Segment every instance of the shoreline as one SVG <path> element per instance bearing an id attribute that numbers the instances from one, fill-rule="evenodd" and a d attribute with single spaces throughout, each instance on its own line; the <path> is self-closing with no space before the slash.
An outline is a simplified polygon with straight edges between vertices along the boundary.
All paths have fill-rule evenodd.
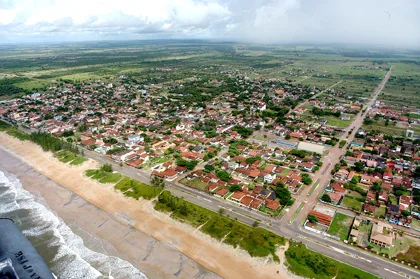
<path id="1" fill-rule="evenodd" d="M 0 171 L 12 174 L 18 178 L 23 188 L 31 193 L 34 197 L 35 201 L 43 205 L 56 216 L 63 220 L 66 225 L 78 236 L 82 239 L 85 247 L 95 252 L 112 257 L 116 257 L 129 262 L 150 279 L 159 278 L 188 278 L 191 273 L 197 278 L 204 279 L 219 279 L 220 277 L 204 268 L 172 247 L 151 237 L 131 227 L 123 216 L 114 216 L 86 201 L 76 194 L 43 175 L 21 160 L 13 154 L 0 147 Z M 165 265 L 161 265 L 161 261 L 165 261 Z M 169 257 L 170 262 L 163 256 Z"/>
<path id="2" fill-rule="evenodd" d="M 84 170 L 99 166 L 95 161 L 89 160 L 80 166 L 70 166 L 60 162 L 49 152 L 45 152 L 37 145 L 31 142 L 18 140 L 2 132 L 0 136 L 0 143 L 3 149 L 14 155 L 40 173 L 65 188 L 71 191 L 85 201 L 112 215 L 113 219 L 117 219 L 119 223 L 134 227 L 138 231 L 154 238 L 158 241 L 173 248 L 206 269 L 224 278 L 288 278 L 295 277 L 288 272 L 283 263 L 285 258 L 281 257 L 282 264 L 268 263 L 263 259 L 251 257 L 244 251 L 220 242 L 198 231 L 194 228 L 171 219 L 168 215 L 154 211 L 152 201 L 129 199 L 107 186 L 94 181 L 84 176 Z M 125 258 L 137 267 L 135 258 L 130 251 L 129 247 L 123 247 L 122 243 L 118 243 L 118 239 L 114 239 L 115 249 L 119 254 L 132 255 Z M 162 261 L 166 261 L 174 259 L 163 257 Z M 146 270 L 140 270 L 148 276 Z"/>

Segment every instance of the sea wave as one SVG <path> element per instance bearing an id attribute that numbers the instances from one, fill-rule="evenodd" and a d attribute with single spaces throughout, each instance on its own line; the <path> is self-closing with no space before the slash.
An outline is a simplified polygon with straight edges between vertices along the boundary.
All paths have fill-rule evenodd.
<path id="1" fill-rule="evenodd" d="M 0 171 L 0 217 L 5 217 L 13 219 L 23 233 L 32 243 L 46 262 L 50 269 L 57 278 L 135 278 L 146 279 L 147 277 L 130 263 L 119 258 L 96 252 L 91 250 L 85 246 L 82 238 L 77 235 L 66 225 L 62 219 L 58 217 L 49 209 L 44 200 L 37 198 L 23 188 L 19 180 L 14 175 Z M 94 237 L 94 241 L 102 243 L 100 239 Z"/>

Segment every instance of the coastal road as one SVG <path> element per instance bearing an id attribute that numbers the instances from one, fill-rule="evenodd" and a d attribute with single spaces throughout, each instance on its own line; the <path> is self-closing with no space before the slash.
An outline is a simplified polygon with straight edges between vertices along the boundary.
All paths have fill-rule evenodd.
<path id="1" fill-rule="evenodd" d="M 326 238 L 321 235 L 310 232 L 304 229 L 300 226 L 300 222 L 296 221 L 291 225 L 287 225 L 287 218 L 278 219 L 272 218 L 253 210 L 238 206 L 236 203 L 227 201 L 205 193 L 182 185 L 175 182 L 166 182 L 166 189 L 172 192 L 174 195 L 182 197 L 186 200 L 218 213 L 220 208 L 224 208 L 224 214 L 236 219 L 246 224 L 251 225 L 257 220 L 260 222 L 260 226 L 280 235 L 306 244 L 309 249 L 313 250 L 337 260 L 367 271 L 387 279 L 404 277 L 395 274 L 394 272 L 407 275 L 413 278 L 420 278 L 420 274 L 415 270 L 379 257 L 363 250 Z M 91 151 L 85 150 L 85 156 L 95 160 L 102 164 L 108 163 L 112 164 L 115 170 L 146 183 L 150 183 L 148 175 L 137 169 L 127 166 L 121 167 L 114 161 L 107 157 Z"/>

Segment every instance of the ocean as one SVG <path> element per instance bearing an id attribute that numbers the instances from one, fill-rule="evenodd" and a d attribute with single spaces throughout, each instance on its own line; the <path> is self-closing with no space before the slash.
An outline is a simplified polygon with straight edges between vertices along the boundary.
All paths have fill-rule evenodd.
<path id="1" fill-rule="evenodd" d="M 11 218 L 37 250 L 44 259 L 51 271 L 58 278 L 73 279 L 82 278 L 137 278 L 142 279 L 147 277 L 130 263 L 114 256 L 110 256 L 105 253 L 98 253 L 87 248 L 84 244 L 82 238 L 75 234 L 48 206 L 44 199 L 34 196 L 23 188 L 20 182 L 15 175 L 0 171 L 0 217 L 4 217 Z M 97 238 L 93 240 L 100 244 L 101 240 Z"/>

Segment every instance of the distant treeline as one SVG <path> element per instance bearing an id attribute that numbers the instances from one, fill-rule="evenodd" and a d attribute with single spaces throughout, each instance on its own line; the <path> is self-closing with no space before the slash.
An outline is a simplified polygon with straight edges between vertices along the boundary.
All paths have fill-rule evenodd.
<path id="1" fill-rule="evenodd" d="M 15 86 L 16 83 L 20 83 L 28 80 L 28 78 L 7 78 L 3 79 L 0 79 L 0 96 L 7 96 L 22 93 L 28 93 L 30 92 L 26 90 L 19 87 Z"/>
<path id="2" fill-rule="evenodd" d="M 341 52 L 341 55 L 347 57 L 356 57 L 375 58 L 401 58 L 405 57 L 403 55 L 386 53 L 375 53 L 369 52 L 353 51 L 349 51 L 347 52 Z"/>
<path id="3" fill-rule="evenodd" d="M 382 78 L 374 75 L 360 75 L 342 74 L 337 74 L 337 75 L 340 79 L 347 80 L 357 80 L 372 81 L 376 81 L 381 79 Z"/>

